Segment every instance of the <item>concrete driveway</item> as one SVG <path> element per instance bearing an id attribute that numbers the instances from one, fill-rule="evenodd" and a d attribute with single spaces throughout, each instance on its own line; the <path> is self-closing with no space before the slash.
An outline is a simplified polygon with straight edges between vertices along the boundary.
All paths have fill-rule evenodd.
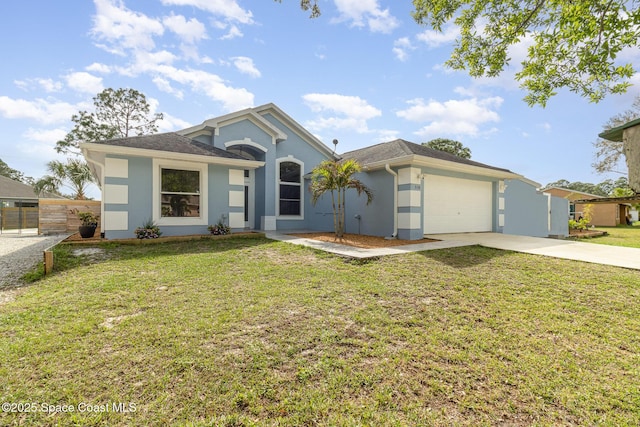
<path id="1" fill-rule="evenodd" d="M 427 236 L 431 238 L 470 244 L 475 244 L 487 247 L 499 249 L 587 262 L 628 268 L 640 270 L 640 249 L 553 239 L 494 233 L 462 233 L 458 234 L 442 234 Z"/>

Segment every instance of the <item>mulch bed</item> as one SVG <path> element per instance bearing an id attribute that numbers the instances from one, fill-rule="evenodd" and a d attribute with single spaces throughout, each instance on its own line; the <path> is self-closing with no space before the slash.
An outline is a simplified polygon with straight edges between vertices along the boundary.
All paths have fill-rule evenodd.
<path id="1" fill-rule="evenodd" d="M 101 236 L 101 231 L 99 227 L 98 227 L 95 232 L 93 237 L 89 238 L 83 238 L 81 237 L 79 232 L 77 232 L 71 235 L 64 240 L 64 242 L 76 242 L 80 241 L 89 242 L 98 242 L 102 240 L 100 236 Z"/>
<path id="2" fill-rule="evenodd" d="M 391 247 L 414 244 L 427 243 L 437 241 L 433 239 L 408 240 L 392 239 L 386 239 L 382 237 L 353 234 L 344 234 L 342 239 L 337 238 L 333 232 L 315 232 L 313 233 L 295 233 L 290 235 L 298 237 L 321 241 L 346 245 L 361 248 L 369 249 L 374 248 Z"/>
<path id="3" fill-rule="evenodd" d="M 569 235 L 570 238 L 587 238 L 596 237 L 604 235 L 608 234 L 607 233 L 606 231 L 594 230 L 587 230 L 583 231 L 572 229 L 571 228 Z"/>

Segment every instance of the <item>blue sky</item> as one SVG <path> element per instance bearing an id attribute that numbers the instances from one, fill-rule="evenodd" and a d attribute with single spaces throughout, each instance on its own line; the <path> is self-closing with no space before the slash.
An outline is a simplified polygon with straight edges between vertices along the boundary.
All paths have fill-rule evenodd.
<path id="1" fill-rule="evenodd" d="M 238 109 L 273 102 L 330 146 L 334 138 L 339 139 L 338 153 L 397 138 L 419 143 L 440 137 L 459 140 L 473 151 L 472 159 L 508 169 L 544 184 L 563 178 L 572 181 L 599 182 L 612 176 L 594 174 L 591 167 L 597 135 L 610 117 L 629 108 L 640 87 L 640 76 L 635 74 L 630 92 L 593 104 L 567 91 L 552 98 L 546 108 L 527 106 L 513 74 L 526 49 L 526 40 L 511 50 L 514 66 L 495 79 L 475 79 L 442 67 L 452 48 L 457 29 L 448 26 L 444 34 L 437 34 L 411 20 L 411 1 L 355 0 L 321 0 L 322 17 L 311 20 L 295 0 L 272 1 L 222 0 L 106 0 L 57 2 L 36 0 L 21 2 L 0 2 L 0 158 L 12 167 L 36 178 L 44 175 L 46 162 L 59 157 L 53 147 L 71 128 L 70 115 L 92 107 L 92 97 L 105 88 L 132 87 L 146 94 L 154 110 L 165 114 L 160 131 L 177 130 Z M 638 63 L 639 51 L 626 51 L 621 59 Z"/>

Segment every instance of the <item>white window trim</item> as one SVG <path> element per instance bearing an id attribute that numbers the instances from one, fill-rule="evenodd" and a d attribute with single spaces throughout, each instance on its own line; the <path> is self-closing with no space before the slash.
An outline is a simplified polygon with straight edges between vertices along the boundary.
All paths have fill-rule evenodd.
<path id="1" fill-rule="evenodd" d="M 305 192 L 304 185 L 304 162 L 291 156 L 276 159 L 276 218 L 283 220 L 304 220 L 304 196 Z M 280 215 L 280 183 L 281 185 L 280 176 L 280 164 L 283 162 L 291 162 L 299 164 L 301 169 L 300 172 L 300 215 Z M 285 184 L 293 184 L 289 182 L 282 182 Z"/>
<path id="2" fill-rule="evenodd" d="M 204 225 L 208 224 L 208 164 L 179 161 L 164 159 L 153 159 L 153 166 L 152 205 L 153 213 L 152 218 L 155 223 L 160 226 L 175 226 Z M 161 168 L 197 171 L 200 173 L 200 217 L 161 217 Z"/>

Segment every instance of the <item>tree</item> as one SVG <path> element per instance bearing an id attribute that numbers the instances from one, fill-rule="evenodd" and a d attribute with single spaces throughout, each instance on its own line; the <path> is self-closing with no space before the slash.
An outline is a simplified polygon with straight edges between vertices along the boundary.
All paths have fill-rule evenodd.
<path id="1" fill-rule="evenodd" d="M 0 159 L 0 175 L 7 177 L 14 180 L 22 182 L 26 182 L 29 178 L 25 178 L 24 174 L 21 172 L 8 166 L 9 165 Z"/>
<path id="2" fill-rule="evenodd" d="M 591 166 L 599 173 L 611 172 L 620 174 L 625 176 L 629 173 L 621 171 L 627 166 L 620 163 L 625 158 L 624 141 L 611 141 L 601 138 L 592 144 L 596 147 L 595 161 Z M 640 94 L 635 99 L 631 108 L 610 118 L 603 126 L 603 130 L 606 131 L 622 125 L 639 117 L 640 117 Z"/>
<path id="3" fill-rule="evenodd" d="M 95 182 L 93 175 L 86 163 L 78 159 L 68 159 L 66 164 L 56 160 L 48 162 L 47 167 L 50 174 L 39 179 L 34 185 L 34 191 L 39 195 L 44 191 L 59 193 L 60 187 L 65 186 L 69 188 L 73 191 L 72 197 L 78 200 L 82 200 L 86 199 L 86 190 L 88 185 Z"/>
<path id="4" fill-rule="evenodd" d="M 458 141 L 442 138 L 438 138 L 422 144 L 423 145 L 436 150 L 447 152 L 454 155 L 467 159 L 471 159 L 471 150 Z"/>
<path id="5" fill-rule="evenodd" d="M 312 181 L 309 188 L 312 198 L 312 204 L 315 205 L 321 196 L 327 192 L 331 193 L 332 206 L 333 210 L 334 229 L 336 237 L 342 238 L 344 233 L 346 192 L 347 189 L 355 189 L 359 197 L 364 193 L 367 197 L 367 206 L 373 199 L 373 194 L 371 190 L 359 180 L 352 176 L 361 171 L 360 165 L 353 159 L 343 161 L 333 160 L 327 160 L 322 162 L 312 170 Z"/>
<path id="6" fill-rule="evenodd" d="M 620 197 L 630 191 L 634 194 L 634 192 L 629 188 L 627 177 L 621 177 L 614 181 L 610 179 L 605 180 L 597 184 L 579 182 L 570 182 L 566 179 L 562 179 L 548 184 L 544 188 L 558 187 L 591 194 L 604 197 Z"/>
<path id="7" fill-rule="evenodd" d="M 630 85 L 629 80 L 635 71 L 631 63 L 621 64 L 616 60 L 621 51 L 639 46 L 638 27 L 640 16 L 636 0 L 547 1 L 543 0 L 413 0 L 415 11 L 411 14 L 417 23 L 429 26 L 442 34 L 450 22 L 459 27 L 460 36 L 446 65 L 457 70 L 467 70 L 472 77 L 497 76 L 511 63 L 509 48 L 523 42 L 530 42 L 527 58 L 522 62 L 522 69 L 515 75 L 527 93 L 525 100 L 529 105 L 545 105 L 558 89 L 566 88 L 594 102 L 602 100 L 608 93 L 624 93 Z M 302 10 L 311 10 L 311 17 L 318 16 L 317 0 L 301 0 Z"/>
<path id="8" fill-rule="evenodd" d="M 60 153 L 73 154 L 79 154 L 79 143 L 139 135 L 149 134 L 157 132 L 157 121 L 163 119 L 163 113 L 157 113 L 150 117 L 150 106 L 144 94 L 134 89 L 116 89 L 108 88 L 99 93 L 94 99 L 95 112 L 81 111 L 77 114 L 73 115 L 71 119 L 75 124 L 74 128 L 66 135 L 64 139 L 56 143 L 56 151 Z"/>

